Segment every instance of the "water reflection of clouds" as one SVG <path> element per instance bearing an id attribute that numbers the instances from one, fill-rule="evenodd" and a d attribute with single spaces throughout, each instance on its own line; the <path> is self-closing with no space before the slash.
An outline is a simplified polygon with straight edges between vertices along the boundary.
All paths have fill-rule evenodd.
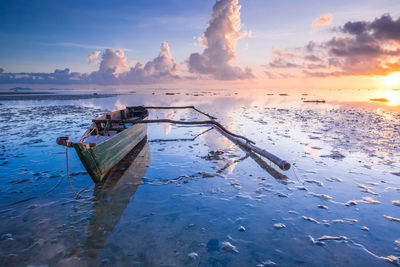
<path id="1" fill-rule="evenodd" d="M 76 239 L 83 240 L 89 236 L 88 227 L 91 223 L 103 238 L 108 236 L 103 249 L 96 249 L 100 242 L 88 245 L 99 254 L 98 265 L 130 254 L 136 260 L 148 259 L 157 260 L 157 254 L 170 264 L 185 265 L 188 251 L 195 246 L 201 248 L 211 240 L 230 235 L 230 241 L 241 253 L 231 255 L 239 265 L 257 265 L 254 255 L 261 254 L 281 265 L 295 265 L 294 257 L 312 265 L 333 257 L 344 255 L 343 264 L 357 258 L 359 265 L 371 264 L 364 251 L 354 249 L 350 243 L 356 240 L 378 255 L 393 255 L 393 234 L 397 228 L 396 222 L 388 221 L 382 214 L 398 217 L 392 201 L 398 198 L 397 191 L 388 188 L 398 188 L 398 176 L 392 172 L 399 167 L 398 113 L 382 108 L 367 109 L 360 105 L 340 102 L 321 104 L 303 104 L 300 93 L 291 93 L 287 96 L 267 96 L 263 89 L 257 93 L 235 90 L 226 97 L 227 91 L 221 90 L 209 92 L 172 90 L 180 95 L 164 95 L 169 90 L 148 90 L 109 98 L 69 101 L 15 102 L 18 107 L 1 107 L 0 121 L 4 134 L 0 139 L 5 145 L 4 156 L 9 162 L 0 168 L 2 175 L 3 201 L 9 202 L 39 195 L 43 197 L 9 207 L 14 216 L 4 209 L 0 225 L 5 233 L 12 233 L 16 245 L 25 249 L 6 248 L 7 241 L 2 240 L 0 256 L 19 255 L 18 260 L 28 265 L 39 259 L 50 259 L 57 264 L 60 258 L 70 260 L 72 256 L 84 262 L 87 251 L 76 248 Z M 84 192 L 82 199 L 74 199 L 65 178 L 52 194 L 45 194 L 65 173 L 65 149 L 56 146 L 54 139 L 60 135 L 68 134 L 77 139 L 94 115 L 123 106 L 144 104 L 157 106 L 180 105 L 194 105 L 215 116 L 231 130 L 255 140 L 258 145 L 296 164 L 294 169 L 298 175 L 298 180 L 291 171 L 285 173 L 294 184 L 280 184 L 273 179 L 249 157 L 242 160 L 244 152 L 213 129 L 191 142 L 152 142 L 149 147 L 152 157 L 142 184 L 135 193 L 134 198 L 129 197 L 121 203 L 127 205 L 117 224 L 104 235 L 97 215 L 109 222 L 112 218 L 107 208 L 99 206 L 97 211 L 93 207 L 92 188 Z M 328 235 L 327 228 L 336 235 L 348 236 L 349 243 L 324 240 L 331 250 L 320 250 L 306 237 L 311 230 L 314 237 Z M 74 186 L 83 187 L 91 182 L 75 153 L 70 154 L 70 169 L 78 174 L 72 177 Z M 171 125 L 168 139 L 194 136 L 208 128 Z M 188 110 L 173 111 L 152 111 L 151 116 L 199 120 L 205 117 Z M 369 186 L 381 203 L 374 205 L 359 201 L 354 207 L 343 205 L 351 199 L 362 199 L 368 194 L 356 186 L 361 183 Z M 205 249 L 198 252 L 200 264 L 207 265 L 209 257 L 225 257 L 226 251 L 216 251 L 209 255 Z M 283 231 L 293 238 L 278 238 L 273 242 L 262 242 L 280 234 L 272 227 L 277 222 L 282 222 L 287 226 Z M 166 137 L 166 132 L 162 125 L 149 125 L 149 139 Z M 212 150 L 224 151 L 220 160 L 203 159 Z M 327 223 L 319 225 L 303 220 L 303 215 Z M 360 220 L 349 225 L 338 222 L 342 218 L 353 218 Z M 311 260 L 303 256 L 312 254 L 316 249 L 320 252 Z M 245 233 L 237 231 L 239 223 L 247 229 Z M 370 235 L 359 229 L 367 224 Z M 49 221 L 45 228 L 40 224 L 41 220 Z M 283 251 L 277 256 L 267 251 Z M 375 265 L 383 264 L 382 259 L 376 259 Z M 328 210 L 321 210 L 321 200 Z M 129 184 L 121 184 L 121 188 L 128 189 Z M 62 246 L 64 254 L 55 249 Z M 28 108 L 28 104 L 43 107 Z M 310 94 L 306 97 L 313 98 L 319 95 Z M 43 157 L 43 153 L 49 154 L 52 158 Z M 295 238 L 298 246 L 291 246 Z M 102 107 L 100 111 L 89 107 Z M 333 199 L 320 199 L 328 196 Z"/>

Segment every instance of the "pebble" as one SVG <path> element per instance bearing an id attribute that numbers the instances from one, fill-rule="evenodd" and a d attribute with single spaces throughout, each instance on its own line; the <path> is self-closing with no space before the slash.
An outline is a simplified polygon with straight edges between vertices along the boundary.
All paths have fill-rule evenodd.
<path id="1" fill-rule="evenodd" d="M 318 221 L 311 217 L 302 216 L 303 219 L 317 224 L 320 224 Z"/>
<path id="2" fill-rule="evenodd" d="M 315 197 L 319 197 L 319 198 L 328 200 L 332 199 L 332 197 L 328 195 L 324 194 L 320 194 L 312 192 L 309 192 L 309 194 L 315 196 Z"/>
<path id="3" fill-rule="evenodd" d="M 1 234 L 0 240 L 4 240 L 7 239 L 12 238 L 12 234 L 10 233 L 6 233 L 2 235 Z"/>
<path id="4" fill-rule="evenodd" d="M 357 201 L 355 200 L 350 200 L 344 204 L 347 206 L 350 206 L 357 205 Z"/>
<path id="5" fill-rule="evenodd" d="M 272 266 L 276 266 L 278 265 L 274 262 L 270 260 L 266 261 L 265 261 L 258 265 L 257 266 L 257 267 Z"/>
<path id="6" fill-rule="evenodd" d="M 333 182 L 333 181 L 342 182 L 342 179 L 337 177 L 331 177 L 327 178 L 329 177 L 324 178 L 328 181 Z"/>
<path id="7" fill-rule="evenodd" d="M 198 258 L 198 254 L 196 252 L 192 252 L 188 254 L 188 257 L 193 260 L 196 260 Z"/>
<path id="8" fill-rule="evenodd" d="M 275 225 L 274 223 L 274 228 L 277 229 L 281 229 L 286 228 L 286 225 L 282 223 L 276 223 Z"/>
<path id="9" fill-rule="evenodd" d="M 391 221 L 400 222 L 400 219 L 398 218 L 386 215 L 383 215 L 385 218 Z"/>
<path id="10" fill-rule="evenodd" d="M 399 200 L 396 200 L 392 201 L 392 204 L 396 206 L 399 206 L 400 208 L 400 201 Z"/>
<path id="11" fill-rule="evenodd" d="M 311 183 L 313 183 L 319 186 L 323 186 L 323 183 L 319 181 L 311 179 L 305 179 L 304 182 Z"/>
<path id="12" fill-rule="evenodd" d="M 236 247 L 229 242 L 227 241 L 223 242 L 222 243 L 222 249 L 229 252 L 235 253 L 239 253 L 239 252 Z"/>
<path id="13" fill-rule="evenodd" d="M 385 257 L 380 257 L 383 259 L 395 265 L 400 265 L 399 258 L 393 255 L 392 255 Z"/>
<path id="14" fill-rule="evenodd" d="M 309 237 L 310 241 L 314 244 L 322 246 L 326 244 L 322 241 L 315 240 L 311 235 L 307 236 Z"/>
<path id="15" fill-rule="evenodd" d="M 363 202 L 371 204 L 380 204 L 380 202 L 370 197 L 363 197 Z"/>
<path id="16" fill-rule="evenodd" d="M 39 205 L 35 204 L 33 204 L 29 206 L 28 209 L 32 209 L 31 210 L 35 209 L 39 207 Z"/>
<path id="17" fill-rule="evenodd" d="M 333 240 L 347 240 L 347 237 L 345 236 L 331 236 L 325 235 L 317 239 L 318 241 Z"/>
<path id="18" fill-rule="evenodd" d="M 304 186 L 297 186 L 295 187 L 299 190 L 302 190 L 307 191 L 308 189 Z"/>

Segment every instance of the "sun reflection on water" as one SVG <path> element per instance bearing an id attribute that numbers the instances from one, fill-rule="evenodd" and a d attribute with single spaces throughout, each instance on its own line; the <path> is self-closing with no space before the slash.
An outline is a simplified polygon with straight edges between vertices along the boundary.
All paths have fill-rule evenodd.
<path id="1" fill-rule="evenodd" d="M 390 90 L 386 91 L 382 94 L 382 97 L 388 100 L 387 105 L 392 106 L 400 105 L 400 91 Z"/>

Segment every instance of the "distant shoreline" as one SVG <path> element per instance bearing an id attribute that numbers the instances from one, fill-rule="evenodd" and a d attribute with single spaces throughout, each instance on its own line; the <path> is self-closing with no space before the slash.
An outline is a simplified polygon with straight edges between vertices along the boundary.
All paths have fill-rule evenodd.
<path id="1" fill-rule="evenodd" d="M 107 98 L 116 96 L 121 94 L 77 94 L 73 95 L 61 94 L 60 95 L 51 93 L 40 93 L 22 94 L 18 93 L 18 94 L 11 94 L 4 95 L 0 93 L 0 101 L 16 101 L 45 100 L 79 100 L 84 99 L 103 98 Z"/>

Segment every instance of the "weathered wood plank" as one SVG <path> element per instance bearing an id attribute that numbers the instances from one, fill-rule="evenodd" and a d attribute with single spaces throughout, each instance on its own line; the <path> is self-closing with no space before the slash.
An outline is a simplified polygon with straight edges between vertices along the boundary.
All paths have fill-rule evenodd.
<path id="1" fill-rule="evenodd" d="M 114 166 L 130 151 L 141 141 L 147 136 L 147 124 L 136 124 L 114 136 L 111 137 L 106 141 L 94 147 L 88 148 L 84 143 L 75 143 L 74 146 L 84 166 L 95 183 L 102 181 L 107 172 Z"/>

